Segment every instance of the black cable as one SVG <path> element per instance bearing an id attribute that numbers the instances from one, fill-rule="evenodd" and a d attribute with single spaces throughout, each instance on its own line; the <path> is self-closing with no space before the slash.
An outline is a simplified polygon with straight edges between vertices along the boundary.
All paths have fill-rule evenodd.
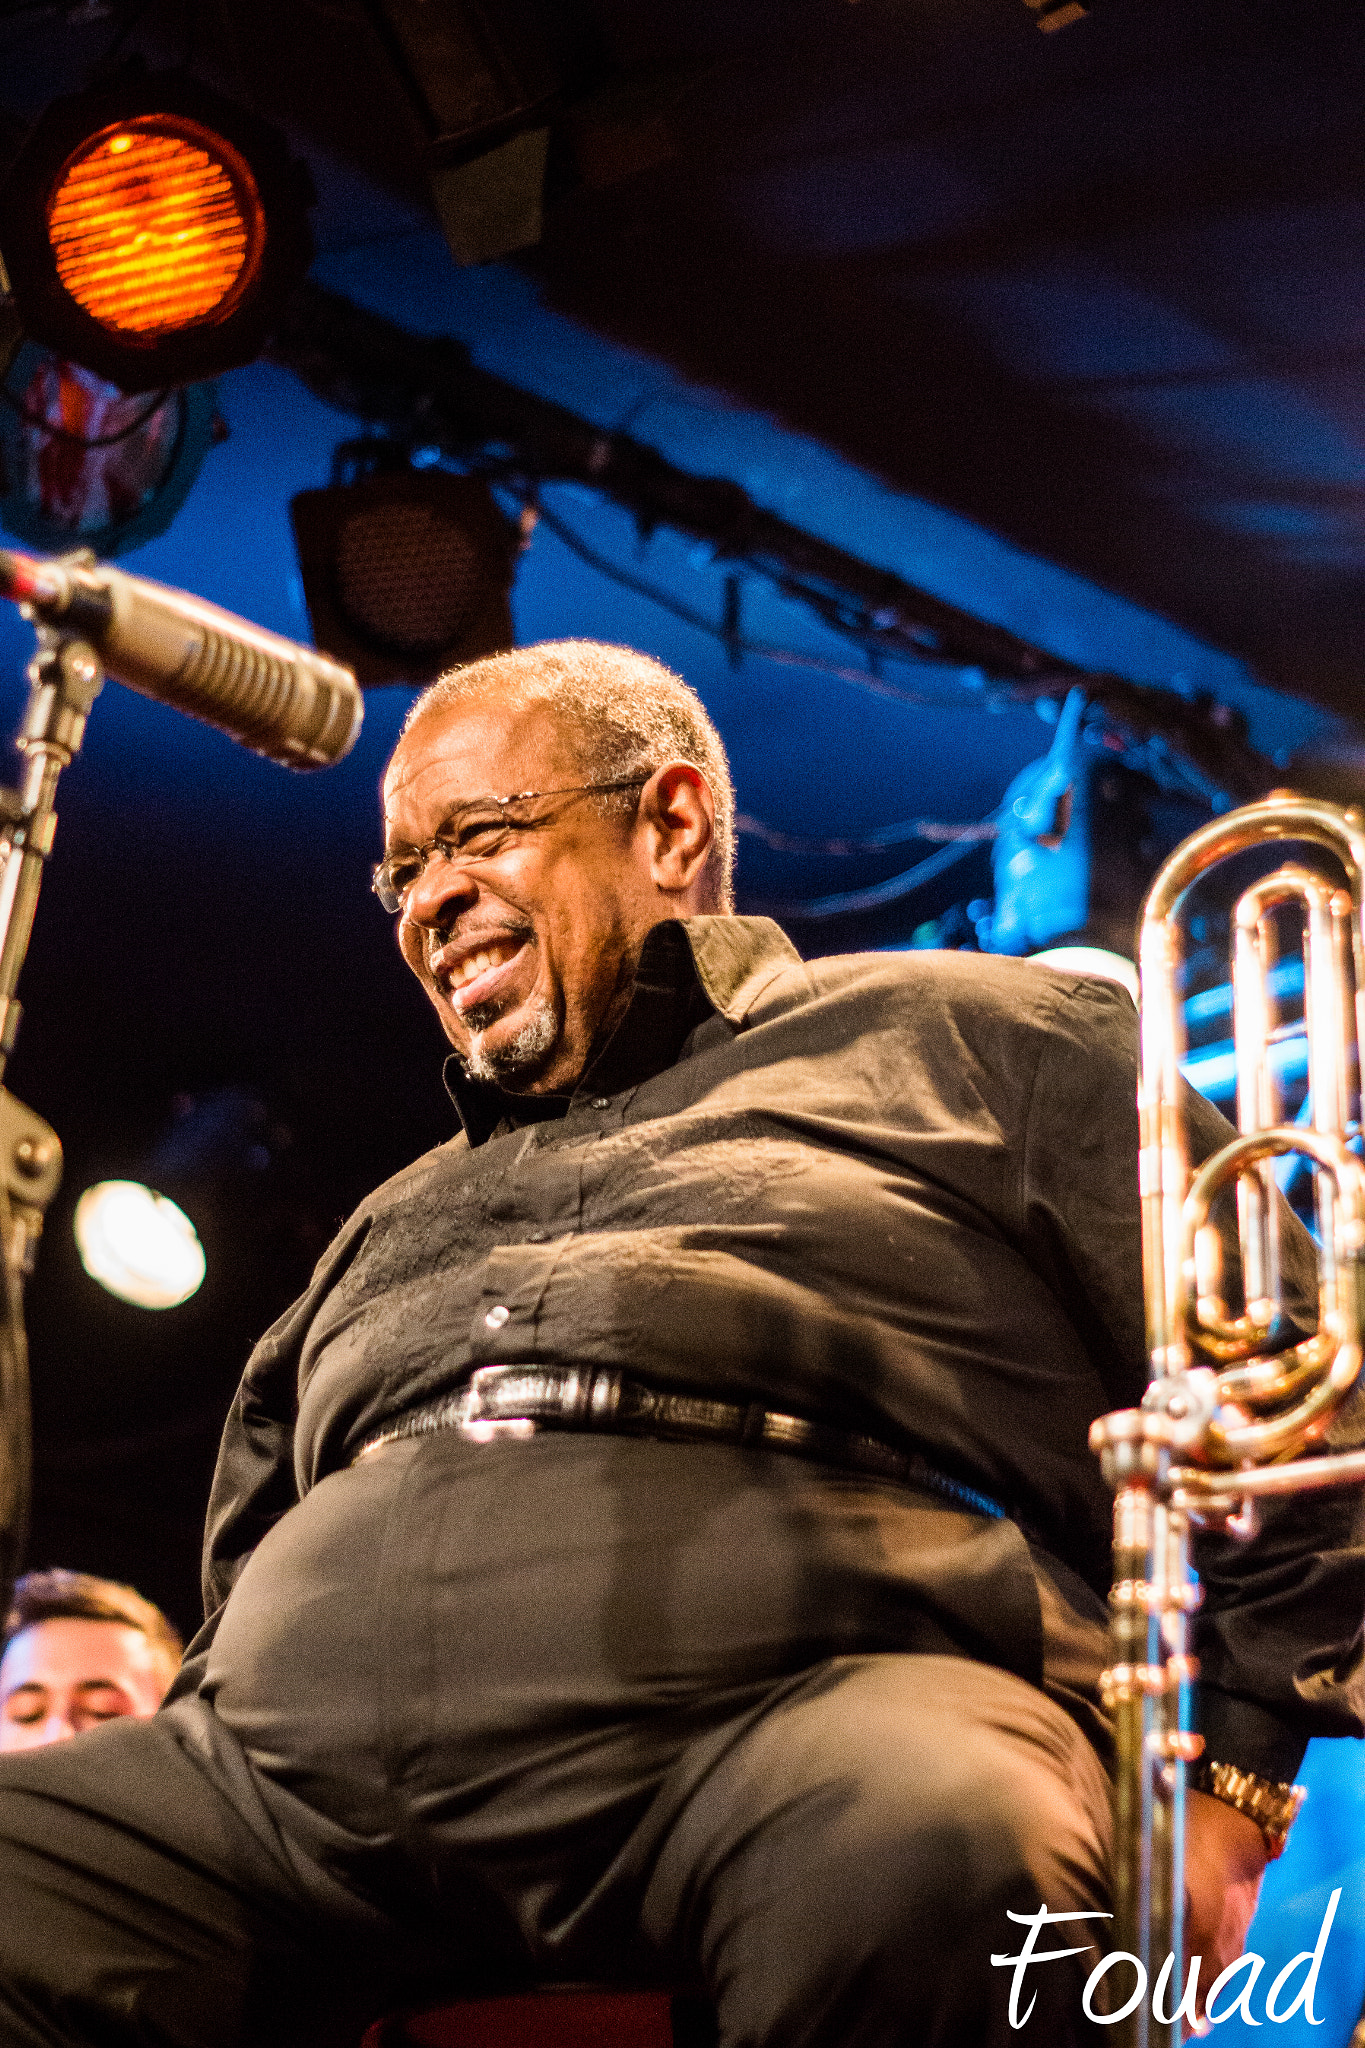
<path id="1" fill-rule="evenodd" d="M 959 695 L 937 696 L 894 682 L 871 670 L 857 669 L 800 651 L 732 636 L 720 625 L 604 556 L 542 504 L 519 466 L 491 462 L 467 467 L 513 489 L 561 541 L 596 571 L 664 608 L 734 652 L 839 678 L 869 692 L 927 709 L 953 711 L 974 707 L 991 711 L 1037 701 L 1037 687 L 1047 680 L 1039 675 L 1027 699 L 1006 683 L 995 689 L 962 682 Z M 1094 709 L 1101 713 L 1116 741 L 1115 757 L 1150 774 L 1159 786 L 1212 806 L 1220 794 L 1241 799 L 1255 794 L 1258 777 L 1218 776 L 1201 759 L 1206 748 L 1195 741 L 1196 708 L 1174 700 L 1189 726 L 1184 748 L 1161 731 L 1134 732 L 1135 721 L 1153 718 L 1167 693 L 1112 677 L 1100 677 L 1087 684 Z M 834 616 L 821 599 L 799 585 L 770 577 L 763 565 L 728 557 L 820 611 L 833 630 L 844 632 L 881 659 L 916 667 L 939 665 L 894 648 L 873 645 Z M 1232 758 L 1240 750 L 1234 734 L 1222 734 L 1215 743 Z M 1248 747 L 1241 748 L 1249 766 L 1257 760 Z M 1076 677 L 1056 679 L 1070 686 Z M 1159 710 L 1171 715 L 1164 701 Z"/>
<path id="2" fill-rule="evenodd" d="M 546 509 L 539 495 L 540 483 L 560 480 L 552 476 L 528 478 L 524 461 L 506 457 L 464 455 L 460 464 L 465 471 L 504 485 L 533 510 L 570 549 L 603 574 L 670 611 L 724 645 L 730 651 L 807 668 L 853 682 L 872 691 L 930 708 L 961 709 L 959 698 L 937 698 L 884 683 L 875 670 L 859 671 L 802 652 L 745 640 L 604 557 L 556 515 Z M 914 667 L 959 671 L 980 666 L 925 646 L 912 652 L 897 643 L 859 604 L 738 549 L 724 551 L 716 558 L 763 580 L 780 595 L 808 606 L 830 630 L 854 641 L 872 660 L 897 662 Z M 998 708 L 998 692 L 985 693 L 987 708 Z M 1033 680 L 1035 689 L 1049 680 L 1041 671 Z"/>
<path id="3" fill-rule="evenodd" d="M 865 838 L 810 838 L 786 833 L 748 814 L 740 813 L 735 817 L 735 829 L 742 834 L 756 839 L 773 851 L 811 857 L 844 857 L 887 850 L 918 840 L 946 842 L 981 842 L 996 838 L 1000 827 L 991 819 L 960 824 L 923 818 L 877 828 Z"/>
<path id="4" fill-rule="evenodd" d="M 721 638 L 720 630 L 704 615 L 643 579 L 613 563 L 576 534 L 568 525 L 546 509 L 537 494 L 528 494 L 525 501 L 534 511 L 539 522 L 543 523 L 573 552 L 592 567 L 620 585 L 646 597 L 660 607 L 712 637 Z"/>
<path id="5" fill-rule="evenodd" d="M 911 868 L 868 888 L 806 900 L 789 900 L 765 903 L 759 906 L 759 910 L 778 918 L 823 919 L 875 909 L 909 896 L 977 848 L 978 840 L 963 840 L 948 844 Z"/>
<path id="6" fill-rule="evenodd" d="M 117 445 L 140 431 L 173 396 L 178 397 L 169 387 L 156 394 L 134 420 L 116 432 L 105 436 L 86 437 L 54 424 L 29 410 L 8 388 L 7 384 L 0 382 L 0 398 L 28 425 L 55 439 L 89 450 L 93 450 Z"/>
<path id="7" fill-rule="evenodd" d="M 554 535 L 578 557 L 607 578 L 654 603 L 728 648 L 763 660 L 805 668 L 844 679 L 870 691 L 925 708 L 948 710 L 962 709 L 963 698 L 935 696 L 890 683 L 875 674 L 825 660 L 816 655 L 741 638 L 737 642 L 723 628 L 698 611 L 602 555 L 556 515 L 548 511 L 534 493 L 527 492 L 523 498 Z M 889 658 L 909 663 L 914 659 L 895 650 L 885 650 Z"/>
<path id="8" fill-rule="evenodd" d="M 805 901 L 785 901 L 768 906 L 773 914 L 821 919 L 876 907 L 909 894 L 944 871 L 997 831 L 995 820 L 991 817 L 962 827 L 941 825 L 936 821 L 919 821 L 888 827 L 860 845 L 841 842 L 789 842 L 782 850 L 819 852 L 881 850 L 927 834 L 918 827 L 928 824 L 932 832 L 953 831 L 954 839 L 911 869 L 869 888 Z M 528 491 L 523 499 L 566 546 L 600 573 L 656 603 L 728 647 L 735 644 L 724 630 L 696 611 L 602 556 Z M 775 650 L 758 643 L 739 641 L 739 650 L 763 659 L 783 659 L 844 675 L 856 683 L 877 688 L 880 680 L 788 650 Z M 748 816 L 737 827 L 771 843 L 787 838 Z M 934 708 L 958 708 L 957 700 L 929 699 L 918 693 L 894 691 L 909 701 L 929 704 Z"/>

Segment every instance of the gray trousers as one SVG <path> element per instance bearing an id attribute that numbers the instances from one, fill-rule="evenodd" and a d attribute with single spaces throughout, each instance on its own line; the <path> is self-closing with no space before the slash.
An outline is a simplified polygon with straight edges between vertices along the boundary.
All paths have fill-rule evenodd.
<path id="1" fill-rule="evenodd" d="M 954 1518 L 910 1495 L 737 1449 L 559 1438 L 473 1447 L 447 1437 L 399 1445 L 315 1488 L 258 1549 L 234 1592 L 198 1686 L 147 1723 L 119 1722 L 54 1749 L 0 1758 L 0 2043 L 5 2048 L 324 2048 L 350 2043 L 381 2012 L 466 1991 L 538 1981 L 590 1980 L 699 1990 L 715 2004 L 724 2048 L 1059 2048 L 1091 2038 L 1080 1997 L 1094 1954 L 1032 1968 L 1019 2010 L 1038 2000 L 1022 2033 L 1009 2025 L 1010 1972 L 989 1959 L 1021 1948 L 1017 1913 L 1104 1910 L 1108 1785 L 1077 1723 L 1034 1684 L 963 1653 L 908 1585 L 904 1561 L 944 1542 Z M 1038 1940 L 1039 1951 L 1086 1941 L 1085 1924 Z"/>

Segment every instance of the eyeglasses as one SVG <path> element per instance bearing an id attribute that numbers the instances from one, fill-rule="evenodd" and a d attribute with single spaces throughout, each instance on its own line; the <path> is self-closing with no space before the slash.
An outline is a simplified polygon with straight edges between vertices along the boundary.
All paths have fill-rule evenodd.
<path id="1" fill-rule="evenodd" d="M 607 794 L 642 788 L 650 776 L 646 774 L 546 791 L 526 791 L 500 797 L 479 798 L 453 812 L 440 832 L 419 846 L 395 848 L 372 869 L 372 889 L 387 912 L 398 914 L 424 873 L 433 854 L 438 853 L 446 860 L 488 860 L 499 854 L 512 832 L 532 830 L 549 821 L 545 819 L 520 820 L 507 816 L 507 806 L 559 796 L 574 797 L 585 794 Z"/>

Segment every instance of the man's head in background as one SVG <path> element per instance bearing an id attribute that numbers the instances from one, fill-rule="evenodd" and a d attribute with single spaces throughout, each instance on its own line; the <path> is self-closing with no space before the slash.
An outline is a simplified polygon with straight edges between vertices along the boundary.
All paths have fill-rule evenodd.
<path id="1" fill-rule="evenodd" d="M 624 1008 L 645 935 L 664 919 L 730 911 L 734 805 L 724 748 L 696 693 L 663 666 L 631 650 L 585 642 L 561 642 L 512 651 L 445 676 L 417 701 L 388 769 L 384 789 L 386 858 L 375 880 L 382 899 L 399 913 L 399 946 L 432 1001 L 448 1038 L 472 1075 L 523 1093 L 553 1092 L 571 1087 Z"/>
<path id="2" fill-rule="evenodd" d="M 57 1569 L 31 1573 L 17 1582 L 13 1606 L 5 1624 L 0 1669 L 0 1752 L 39 1747 L 71 1737 L 106 1720 L 123 1717 L 148 1718 L 157 1710 L 178 1668 L 183 1648 L 180 1637 L 158 1608 L 127 1586 L 78 1572 Z"/>

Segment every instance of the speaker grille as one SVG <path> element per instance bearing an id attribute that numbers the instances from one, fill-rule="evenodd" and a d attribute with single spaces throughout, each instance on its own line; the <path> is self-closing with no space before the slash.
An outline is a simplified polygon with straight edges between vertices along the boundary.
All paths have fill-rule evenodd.
<path id="1" fill-rule="evenodd" d="M 438 471 L 400 469 L 297 495 L 290 505 L 304 587 L 317 645 L 352 666 L 363 687 L 390 682 L 421 684 L 447 668 L 513 645 L 509 597 L 519 536 L 497 506 L 484 480 Z"/>
<path id="2" fill-rule="evenodd" d="M 486 550 L 448 516 L 428 504 L 396 504 L 351 512 L 339 529 L 334 575 L 338 604 L 351 626 L 393 652 L 422 656 L 435 654 L 459 639 L 487 588 L 490 568 Z"/>

